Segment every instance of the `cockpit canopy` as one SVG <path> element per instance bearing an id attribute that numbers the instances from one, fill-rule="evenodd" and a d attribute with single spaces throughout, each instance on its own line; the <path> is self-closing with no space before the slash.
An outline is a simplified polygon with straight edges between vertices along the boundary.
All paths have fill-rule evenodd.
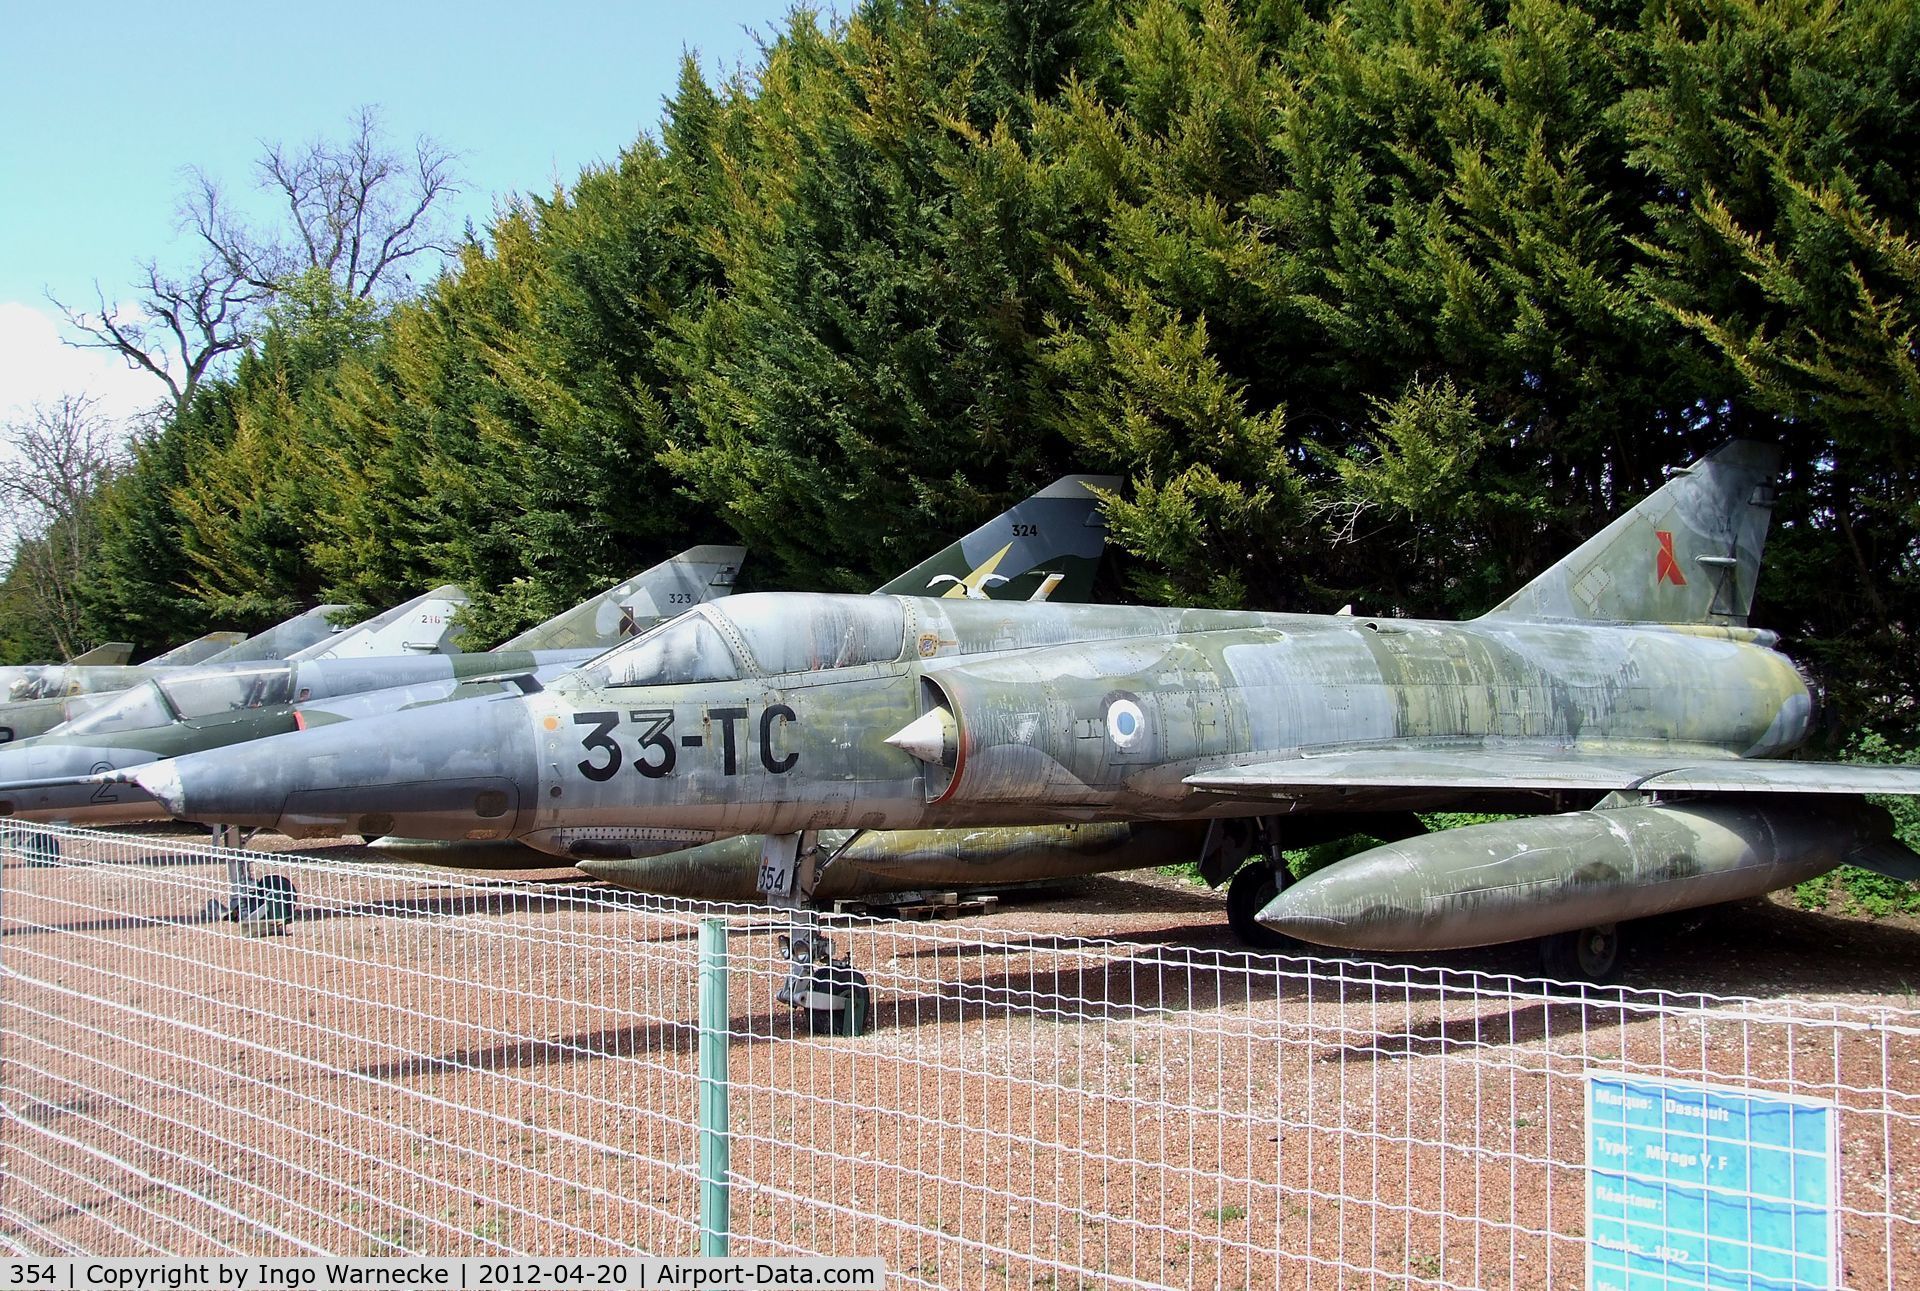
<path id="1" fill-rule="evenodd" d="M 741 675 L 740 667 L 721 632 L 697 609 L 651 630 L 614 651 L 591 671 L 596 684 L 611 686 L 666 685 L 735 680 Z"/>
<path id="2" fill-rule="evenodd" d="M 737 595 L 696 608 L 613 650 L 585 670 L 587 679 L 595 685 L 613 687 L 731 681 L 747 675 L 773 675 L 895 661 L 902 655 L 906 613 L 894 597 L 849 595 L 788 595 L 761 593 Z M 733 647 L 736 641 L 745 648 L 746 658 Z"/>
<path id="3" fill-rule="evenodd" d="M 31 675 L 14 679 L 9 685 L 8 698 L 13 703 L 55 697 L 65 693 L 65 669 L 56 667 L 40 670 Z"/>
<path id="4" fill-rule="evenodd" d="M 171 724 L 175 719 L 156 682 L 148 681 L 127 690 L 56 728 L 53 733 L 60 736 L 110 733 L 155 728 Z"/>
<path id="5" fill-rule="evenodd" d="M 242 710 L 290 703 L 295 669 L 290 665 L 276 660 L 241 669 L 187 670 L 133 687 L 115 699 L 68 722 L 59 732 L 64 735 L 105 733 L 162 727 L 177 721 L 193 721 Z"/>

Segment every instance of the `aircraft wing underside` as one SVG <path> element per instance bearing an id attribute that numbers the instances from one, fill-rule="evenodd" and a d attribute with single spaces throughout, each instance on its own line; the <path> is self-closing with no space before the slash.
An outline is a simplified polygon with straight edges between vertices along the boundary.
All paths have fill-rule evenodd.
<path id="1" fill-rule="evenodd" d="M 1213 769 L 1186 777 L 1184 783 L 1199 790 L 1233 796 L 1321 800 L 1345 791 L 1440 790 L 1492 791 L 1511 790 L 1637 790 L 1671 792 L 1861 794 L 1920 795 L 1920 766 L 1889 766 L 1790 760 L 1761 760 L 1712 755 L 1572 750 L 1538 753 L 1480 749 L 1393 749 L 1335 751 Z"/>

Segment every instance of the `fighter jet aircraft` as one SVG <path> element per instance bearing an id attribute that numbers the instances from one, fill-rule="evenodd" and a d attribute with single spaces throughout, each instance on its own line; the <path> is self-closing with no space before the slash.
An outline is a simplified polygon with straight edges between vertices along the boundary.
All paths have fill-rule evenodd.
<path id="1" fill-rule="evenodd" d="M 482 655 L 378 656 L 372 650 L 418 650 L 449 618 L 441 601 L 414 601 L 370 621 L 366 631 L 301 653 L 280 669 L 196 670 L 159 676 L 37 739 L 0 753 L 0 816 L 98 826 L 148 818 L 158 813 L 150 798 L 129 785 L 95 783 L 93 777 L 162 757 L 239 744 L 304 727 L 344 721 L 440 701 L 466 690 L 534 687 L 600 652 L 604 647 L 731 588 L 745 551 L 740 547 L 702 546 L 687 551 Z M 999 580 L 1008 590 L 1089 591 L 1104 539 L 1090 489 L 1119 484 L 1107 477 L 1067 477 L 935 554 L 887 586 L 917 590 L 950 582 L 967 595 L 986 573 L 1005 568 Z M 518 868 L 550 862 L 521 848 L 479 853 L 400 841 L 409 859 L 482 868 Z M 450 604 L 458 589 L 444 588 L 435 593 Z"/>
<path id="2" fill-rule="evenodd" d="M 970 599 L 1085 599 L 1090 593 L 1107 538 L 1097 496 L 1120 487 L 1117 477 L 1067 476 L 1051 484 L 885 584 L 875 595 L 932 593 Z M 1006 872 L 987 874 L 996 855 L 1024 878 L 1055 877 L 1156 864 L 1161 833 L 1136 834 L 1124 825 L 1099 830 L 929 831 L 909 837 L 871 833 L 859 842 L 857 863 L 843 865 L 830 896 L 868 895 L 920 885 L 1010 881 Z M 643 838 L 630 846 L 617 839 L 602 840 L 599 855 L 579 866 L 595 877 L 636 890 L 710 900 L 742 900 L 755 894 L 759 839 L 732 838 L 661 856 L 654 840 Z M 472 869 L 526 869 L 554 865 L 555 859 L 512 840 L 460 841 L 381 837 L 370 842 L 375 851 L 397 860 Z"/>
<path id="3" fill-rule="evenodd" d="M 331 624 L 331 617 L 347 607 L 324 604 L 290 618 L 256 635 L 221 630 L 209 633 L 126 669 L 95 666 L 69 672 L 80 661 L 72 661 L 62 669 L 0 669 L 0 679 L 7 680 L 11 694 L 32 705 L 43 698 L 54 701 L 34 708 L 35 720 L 28 720 L 18 734 L 21 739 L 52 729 L 36 718 L 46 714 L 56 723 L 80 716 L 106 702 L 139 679 L 199 665 L 225 666 L 286 658 L 344 630 Z M 0 744 L 15 738 L 10 728 L 0 728 Z"/>
<path id="4" fill-rule="evenodd" d="M 1770 510 L 1775 453 L 1738 442 L 1696 463 L 1498 607 L 1469 622 L 869 596 L 757 594 L 695 609 L 533 695 L 460 702 L 153 764 L 133 777 L 176 816 L 272 827 L 294 835 L 345 831 L 454 839 L 518 837 L 570 859 L 764 833 L 760 889 L 800 900 L 818 887 L 817 831 L 1248 818 L 1282 841 L 1323 816 L 1365 817 L 1402 837 L 1290 887 L 1262 860 L 1235 880 L 1230 902 L 1271 928 L 1328 945 L 1419 951 L 1543 936 L 1553 972 L 1596 977 L 1611 969 L 1621 920 L 1768 891 L 1850 862 L 1913 877 L 1920 865 L 1863 795 L 1920 793 L 1920 769 L 1783 760 L 1815 731 L 1819 694 L 1769 633 L 1746 626 Z M 1422 838 L 1389 825 L 1410 812 L 1444 808 L 1565 811 Z M 1212 828 L 1200 859 L 1210 878 L 1226 879 L 1239 853 L 1224 825 Z"/>
<path id="5" fill-rule="evenodd" d="M 136 665 L 126 664 L 131 650 L 121 651 L 121 642 L 93 650 L 57 665 L 20 665 L 0 667 L 0 691 L 11 700 L 61 696 L 85 689 L 77 685 L 71 693 L 68 684 L 70 673 L 76 680 L 94 672 L 109 674 L 118 671 L 135 674 L 146 674 L 157 668 L 188 666 L 206 661 L 234 647 L 247 638 L 242 633 L 220 631 L 206 634 Z"/>
<path id="6" fill-rule="evenodd" d="M 343 629 L 331 620 L 348 607 L 325 603 L 287 619 L 255 635 L 213 632 L 120 674 L 98 668 L 68 677 L 49 677 L 19 688 L 26 695 L 45 695 L 53 701 L 25 700 L 36 716 L 22 725 L 19 738 L 28 738 L 98 708 L 141 679 L 149 679 L 191 666 L 231 668 L 246 664 L 290 658 L 331 637 L 368 630 L 376 619 Z M 204 645 L 229 639 L 225 647 L 202 653 Z M 0 743 L 6 743 L 12 734 L 0 727 Z"/>
<path id="7" fill-rule="evenodd" d="M 404 643 L 410 637 L 436 651 L 450 647 L 454 613 L 466 600 L 460 589 L 447 585 L 347 629 L 335 628 L 329 620 L 347 607 L 323 604 L 204 659 L 196 666 L 209 669 L 234 668 L 269 660 L 318 656 L 330 650 L 365 657 L 405 652 Z M 0 744 L 44 734 L 129 688 L 170 672 L 180 664 L 164 656 L 136 666 L 66 665 L 15 670 L 8 678 L 8 701 L 0 706 Z M 430 638 L 424 628 L 429 621 L 439 627 Z"/>
<path id="8" fill-rule="evenodd" d="M 228 746 L 363 712 L 381 712 L 448 697 L 460 687 L 494 679 L 501 685 L 537 684 L 540 675 L 558 675 L 628 634 L 730 589 L 745 552 L 739 546 L 702 546 L 688 550 L 570 609 L 488 653 L 439 653 L 453 629 L 448 621 L 465 596 L 449 586 L 371 619 L 359 630 L 323 641 L 283 661 L 158 670 L 147 680 L 43 735 L 0 750 L 0 816 L 98 826 L 160 815 L 154 803 L 132 786 L 83 783 L 88 777 L 181 753 Z M 568 648 L 546 648 L 548 642 L 572 642 Z"/>

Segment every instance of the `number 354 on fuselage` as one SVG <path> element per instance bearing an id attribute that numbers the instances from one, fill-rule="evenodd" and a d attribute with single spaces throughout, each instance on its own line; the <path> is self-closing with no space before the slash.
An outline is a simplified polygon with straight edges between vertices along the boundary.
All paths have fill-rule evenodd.
<path id="1" fill-rule="evenodd" d="M 1745 626 L 1770 503 L 1771 452 L 1735 444 L 1689 469 L 1489 614 L 1468 622 L 809 594 L 748 594 L 692 611 L 530 696 L 469 701 L 278 738 L 239 754 L 205 754 L 154 765 L 136 778 L 178 816 L 309 834 L 343 832 L 451 839 L 516 837 L 567 858 L 646 854 L 721 835 L 1115 820 L 1167 820 L 1498 807 L 1518 811 L 1601 807 L 1587 849 L 1517 878 L 1504 870 L 1566 834 L 1538 819 L 1400 842 L 1390 856 L 1332 866 L 1375 875 L 1354 892 L 1310 879 L 1281 896 L 1262 918 L 1340 945 L 1437 944 L 1433 914 L 1499 907 L 1500 917 L 1454 945 L 1501 940 L 1616 908 L 1632 913 L 1746 894 L 1698 874 L 1727 866 L 1773 887 L 1888 843 L 1859 796 L 1920 791 L 1920 771 L 1777 760 L 1806 740 L 1816 720 L 1816 693 L 1770 635 Z M 1698 856 L 1641 856 L 1653 832 L 1700 834 L 1702 819 L 1737 836 L 1731 849 L 1705 841 Z M 1544 923 L 1512 917 L 1526 903 L 1559 911 Z"/>

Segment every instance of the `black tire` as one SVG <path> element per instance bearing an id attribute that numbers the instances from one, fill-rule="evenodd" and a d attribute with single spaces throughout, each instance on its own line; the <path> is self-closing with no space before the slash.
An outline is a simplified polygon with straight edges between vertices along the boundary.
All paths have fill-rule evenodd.
<path id="1" fill-rule="evenodd" d="M 849 1035 L 856 1033 L 856 1009 L 859 1015 L 858 1034 L 864 1034 L 872 1029 L 872 994 L 864 976 L 856 971 L 849 973 L 852 980 L 847 984 L 835 983 L 833 993 L 847 999 L 847 1006 L 839 1009 L 817 1009 L 808 1011 L 809 1030 L 814 1034 Z"/>
<path id="2" fill-rule="evenodd" d="M 61 855 L 60 839 L 53 834 L 28 833 L 24 840 L 24 849 L 31 867 L 51 867 L 59 864 Z"/>
<path id="3" fill-rule="evenodd" d="M 1281 886 L 1278 872 L 1264 860 L 1257 860 L 1239 869 L 1228 885 L 1227 908 L 1229 926 L 1239 941 L 1250 949 L 1268 951 L 1297 949 L 1300 943 L 1257 922 L 1257 914 L 1278 895 Z"/>
<path id="4" fill-rule="evenodd" d="M 1616 925 L 1608 924 L 1551 935 L 1541 939 L 1540 947 L 1543 970 L 1549 979 L 1578 985 L 1601 985 L 1610 981 L 1619 965 L 1621 941 Z"/>
<path id="5" fill-rule="evenodd" d="M 275 923 L 282 924 L 292 921 L 297 890 L 285 875 L 269 874 L 253 883 L 237 894 L 228 918 L 233 921 L 247 923 Z"/>
<path id="6" fill-rule="evenodd" d="M 290 879 L 284 875 L 270 874 L 260 879 L 256 886 L 259 894 L 256 906 L 256 917 L 270 922 L 287 923 L 293 919 L 296 896 L 296 888 Z"/>

